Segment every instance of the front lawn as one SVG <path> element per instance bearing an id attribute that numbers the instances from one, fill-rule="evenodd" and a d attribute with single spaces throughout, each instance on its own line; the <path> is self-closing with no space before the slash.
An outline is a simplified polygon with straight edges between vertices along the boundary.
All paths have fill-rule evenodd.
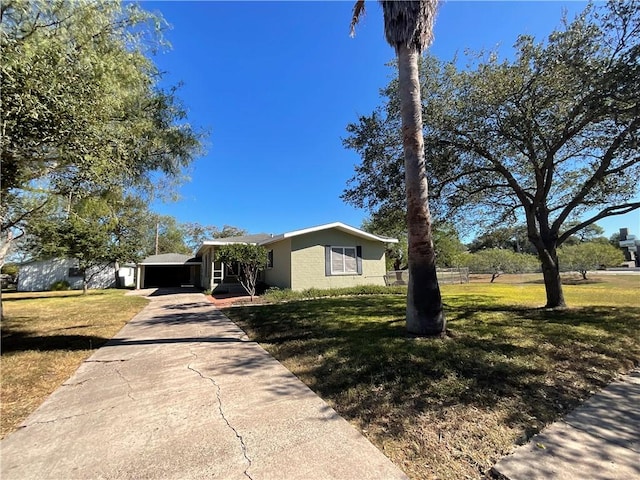
<path id="1" fill-rule="evenodd" d="M 544 287 L 537 282 L 451 285 L 442 286 L 450 335 L 445 339 L 415 339 L 406 337 L 404 327 L 405 297 L 397 294 L 315 299 L 278 304 L 230 308 L 225 313 L 363 433 L 413 479 L 445 479 L 482 478 L 502 455 L 609 383 L 618 373 L 627 372 L 640 359 L 640 306 L 637 301 L 638 277 L 611 276 L 595 279 L 590 283 L 564 286 L 569 309 L 556 312 L 534 308 L 544 303 Z"/>
<path id="2" fill-rule="evenodd" d="M 137 296 L 125 296 L 123 290 L 102 290 L 83 295 L 78 291 L 2 294 L 5 318 L 1 320 L 2 338 L 0 363 L 2 374 L 1 394 L 0 439 L 10 433 L 63 382 L 70 377 L 82 362 L 116 333 L 138 312 L 148 303 L 147 299 Z"/>

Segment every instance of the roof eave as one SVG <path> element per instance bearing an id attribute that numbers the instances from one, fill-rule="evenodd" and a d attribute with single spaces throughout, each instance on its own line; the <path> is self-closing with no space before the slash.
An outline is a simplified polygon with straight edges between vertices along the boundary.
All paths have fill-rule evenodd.
<path id="1" fill-rule="evenodd" d="M 275 236 L 259 243 L 261 245 L 267 245 L 284 239 L 306 234 L 313 233 L 333 228 L 335 228 L 359 237 L 384 243 L 398 243 L 398 239 L 383 237 L 363 231 L 340 222 L 333 222 L 333 223 L 321 225 L 304 229 L 296 230 Z"/>

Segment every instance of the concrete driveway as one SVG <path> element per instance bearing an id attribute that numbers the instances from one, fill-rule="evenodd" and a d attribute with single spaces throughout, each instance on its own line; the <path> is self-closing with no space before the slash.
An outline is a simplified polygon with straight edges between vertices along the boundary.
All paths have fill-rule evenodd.
<path id="1" fill-rule="evenodd" d="M 242 479 L 402 479 L 407 477 L 346 421 L 223 315 L 200 294 L 156 291 L 149 296 L 151 303 L 105 345 L 93 355 L 25 421 L 21 428 L 0 442 L 1 479 L 123 478 Z"/>

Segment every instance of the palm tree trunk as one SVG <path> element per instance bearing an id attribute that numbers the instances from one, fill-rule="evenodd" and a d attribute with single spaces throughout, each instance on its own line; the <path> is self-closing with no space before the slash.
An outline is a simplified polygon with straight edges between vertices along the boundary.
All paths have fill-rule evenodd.
<path id="1" fill-rule="evenodd" d="M 404 45 L 398 45 L 396 49 L 398 59 L 399 79 L 399 95 L 401 103 L 403 147 L 404 147 L 408 237 L 409 279 L 407 299 L 406 321 L 408 333 L 419 335 L 440 335 L 445 331 L 446 325 L 441 296 L 436 275 L 435 254 L 431 230 L 431 217 L 428 204 L 428 187 L 426 174 L 422 120 L 422 109 L 418 66 L 419 52 Z"/>

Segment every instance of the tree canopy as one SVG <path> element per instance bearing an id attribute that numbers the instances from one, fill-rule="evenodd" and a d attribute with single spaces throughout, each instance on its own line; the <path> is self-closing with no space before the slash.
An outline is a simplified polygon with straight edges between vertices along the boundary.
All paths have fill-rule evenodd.
<path id="1" fill-rule="evenodd" d="M 549 307 L 564 306 L 556 249 L 574 234 L 602 218 L 625 213 L 639 207 L 637 178 L 640 174 L 638 135 L 640 127 L 640 21 L 639 2 L 633 1 L 611 1 L 601 6 L 589 5 L 583 13 L 541 42 L 522 34 L 516 42 L 514 60 L 500 60 L 496 54 L 482 54 L 470 59 L 469 65 L 462 70 L 454 63 L 426 56 L 421 63 L 424 133 L 434 210 L 440 215 L 478 224 L 505 226 L 526 225 L 527 238 L 534 245 L 543 269 Z M 362 160 L 343 195 L 346 202 L 375 211 L 402 209 L 404 167 L 402 162 L 398 83 L 395 78 L 383 92 L 384 104 L 371 114 L 348 126 L 345 145 L 359 153 Z"/>
<path id="2" fill-rule="evenodd" d="M 406 269 L 408 265 L 408 245 L 406 217 L 401 209 L 390 212 L 377 212 L 363 222 L 362 229 L 369 232 L 398 239 L 398 243 L 388 245 L 386 252 L 387 270 L 397 270 Z M 458 267 L 458 256 L 466 250 L 459 238 L 459 234 L 452 224 L 445 222 L 435 222 L 432 226 L 432 233 L 436 259 L 436 266 L 440 268 Z"/>
<path id="3" fill-rule="evenodd" d="M 85 291 L 92 275 L 97 274 L 104 266 L 114 263 L 139 260 L 141 256 L 141 225 L 139 221 L 146 211 L 146 205 L 136 198 L 124 197 L 109 191 L 102 196 L 94 196 L 78 199 L 66 204 L 49 202 L 48 209 L 30 217 L 28 234 L 22 246 L 34 258 L 72 258 L 77 260 L 79 269 L 83 277 L 83 287 Z"/>
<path id="4" fill-rule="evenodd" d="M 3 245 L 7 244 L 16 228 L 20 228 L 29 216 L 56 195 L 71 199 L 99 195 L 112 189 L 126 189 L 137 192 L 167 189 L 170 183 L 181 178 L 183 170 L 199 152 L 202 136 L 186 122 L 186 112 L 177 98 L 175 87 L 165 90 L 159 87 L 160 73 L 150 58 L 155 49 L 163 45 L 161 31 L 165 24 L 162 18 L 144 11 L 135 4 L 106 0 L 8 0 L 0 8 L 0 39 L 2 107 L 2 135 L 0 139 L 2 169 L 1 204 Z"/>
<path id="5" fill-rule="evenodd" d="M 215 261 L 224 263 L 232 268 L 238 268 L 236 273 L 241 284 L 249 294 L 252 300 L 256 292 L 258 276 L 259 272 L 266 268 L 268 260 L 268 250 L 262 246 L 251 244 L 239 244 L 229 244 L 221 246 L 215 250 Z"/>

